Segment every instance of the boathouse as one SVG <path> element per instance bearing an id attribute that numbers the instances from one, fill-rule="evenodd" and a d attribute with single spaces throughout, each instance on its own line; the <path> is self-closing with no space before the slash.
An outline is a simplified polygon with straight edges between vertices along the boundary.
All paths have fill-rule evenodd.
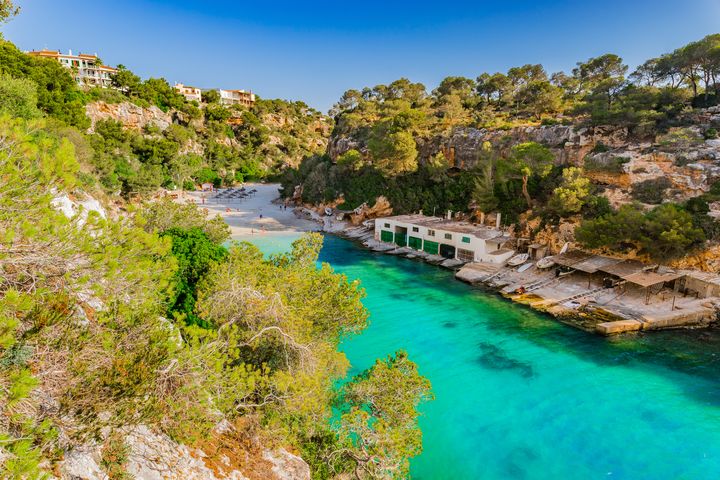
<path id="1" fill-rule="evenodd" d="M 703 298 L 716 297 L 720 296 L 720 276 L 712 273 L 697 271 L 689 271 L 683 280 L 681 288 L 685 294 L 695 296 L 698 298 Z"/>
<path id="2" fill-rule="evenodd" d="M 407 247 L 433 255 L 437 255 L 450 259 L 455 259 L 465 262 L 481 262 L 501 264 L 508 260 L 515 252 L 511 249 L 505 248 L 505 244 L 509 242 L 511 238 L 504 236 L 501 230 L 481 225 L 417 214 L 378 218 L 375 222 L 375 239 L 387 243 L 393 243 L 400 247 Z"/>

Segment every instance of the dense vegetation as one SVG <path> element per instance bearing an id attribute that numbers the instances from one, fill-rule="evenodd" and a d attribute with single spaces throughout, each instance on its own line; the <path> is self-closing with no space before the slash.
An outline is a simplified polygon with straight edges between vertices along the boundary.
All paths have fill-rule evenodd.
<path id="1" fill-rule="evenodd" d="M 208 95 L 208 103 L 201 105 L 189 102 L 163 79 L 151 78 L 143 81 L 123 66 L 113 78 L 114 89 L 80 90 L 68 70 L 52 59 L 33 57 L 22 53 L 11 43 L 0 39 L 0 110 L 22 118 L 36 117 L 42 113 L 58 122 L 49 125 L 69 131 L 85 169 L 98 178 L 103 188 L 110 193 L 139 194 L 151 192 L 161 187 L 193 189 L 197 183 L 210 182 L 219 186 L 276 175 L 286 166 L 298 163 L 303 157 L 322 151 L 325 146 L 325 133 L 330 127 L 326 118 L 303 103 L 260 99 L 251 108 L 221 105 L 217 96 Z M 98 122 L 90 136 L 84 133 L 91 123 L 85 113 L 86 104 L 95 101 L 113 103 L 130 102 L 144 108 L 154 106 L 172 114 L 173 123 L 165 130 L 150 126 L 141 132 L 124 129 L 118 121 L 108 120 Z"/>
<path id="2" fill-rule="evenodd" d="M 261 426 L 271 439 L 293 444 L 305 452 L 318 477 L 355 469 L 372 478 L 402 478 L 407 472 L 407 458 L 420 452 L 415 406 L 430 397 L 429 386 L 402 352 L 378 364 L 337 392 L 333 383 L 345 375 L 348 360 L 336 349 L 341 338 L 361 331 L 367 324 L 360 286 L 333 272 L 328 265 L 315 266 L 322 238 L 316 233 L 296 242 L 292 252 L 267 259 L 254 247 L 245 243 L 225 250 L 227 227 L 207 219 L 196 209 L 167 202 L 150 203 L 131 214 L 112 221 L 95 212 L 80 212 L 70 219 L 53 207 L 53 194 L 76 191 L 78 166 L 71 141 L 45 128 L 44 123 L 6 117 L 0 119 L 0 174 L 5 180 L 0 188 L 0 403 L 0 430 L 5 470 L 13 478 L 35 478 L 61 458 L 58 427 L 76 443 L 92 437 L 102 428 L 141 423 L 152 425 L 180 441 L 191 443 L 204 439 L 222 418 L 232 422 L 241 417 Z M 332 405 L 345 413 L 333 429 L 330 423 Z M 47 409 L 47 398 L 57 404 Z"/>
<path id="3" fill-rule="evenodd" d="M 300 103 L 261 100 L 252 109 L 228 110 L 213 99 L 202 107 L 186 103 L 163 79 L 142 81 L 123 68 L 115 80 L 120 91 L 80 91 L 67 71 L 53 61 L 28 57 L 4 40 L 0 45 L 0 352 L 0 477 L 16 479 L 47 478 L 68 448 L 90 441 L 102 441 L 100 465 L 111 478 L 126 478 L 127 447 L 121 428 L 144 423 L 180 442 L 201 447 L 222 421 L 258 437 L 269 447 L 292 444 L 310 464 L 315 479 L 353 473 L 360 478 L 406 478 L 410 458 L 422 451 L 417 406 L 432 397 L 429 383 L 401 350 L 354 378 L 344 380 L 349 364 L 338 348 L 340 340 L 367 327 L 360 286 L 317 261 L 323 238 L 315 233 L 296 241 L 291 252 L 267 258 L 249 243 L 225 247 L 229 228 L 219 219 L 207 219 L 197 208 L 164 201 L 125 205 L 126 210 L 61 212 L 56 201 L 111 193 L 151 192 L 159 186 L 207 180 L 228 183 L 273 172 L 265 160 L 308 148 L 295 138 L 321 117 Z M 85 102 L 100 98 L 106 101 L 129 101 L 175 112 L 177 119 L 166 131 L 129 132 L 113 121 L 97 122 L 94 133 L 86 136 Z M 206 157 L 180 154 L 190 138 L 203 144 Z M 270 115 L 293 124 L 273 130 L 259 119 Z M 11 2 L 0 2 L 0 21 L 15 10 Z M 286 135 L 295 142 L 269 142 L 269 135 Z M 232 128 L 226 121 L 236 115 L 242 120 Z M 198 129 L 193 122 L 205 119 Z"/>
<path id="4" fill-rule="evenodd" d="M 354 208 L 365 202 L 372 204 L 381 194 L 389 200 L 395 213 L 456 211 L 471 214 L 500 211 L 507 224 L 517 222 L 524 216 L 539 216 L 544 224 L 557 222 L 560 218 L 595 219 L 604 215 L 614 215 L 600 185 L 592 184 L 581 168 L 559 165 L 551 150 L 561 147 L 530 142 L 511 144 L 511 136 L 497 135 L 495 144 L 486 144 L 470 168 L 458 168 L 437 140 L 468 127 L 503 131 L 514 127 L 562 124 L 581 126 L 602 125 L 628 129 L 630 136 L 639 139 L 659 137 L 662 148 L 677 149 L 702 140 L 669 127 L 683 126 L 684 115 L 694 107 L 716 105 L 720 99 L 720 34 L 715 34 L 644 63 L 630 74 L 619 55 L 607 54 L 581 62 L 569 73 L 559 72 L 550 74 L 540 65 L 526 65 L 509 69 L 506 73 L 481 73 L 477 78 L 447 77 L 429 94 L 424 85 L 404 79 L 362 90 L 348 90 L 332 110 L 336 124 L 330 141 L 351 146 L 334 153 L 334 157 L 316 156 L 306 159 L 299 168 L 289 170 L 283 178 L 284 193 L 289 196 L 301 191 L 301 201 L 317 204 L 341 199 L 341 208 Z M 656 258 L 665 259 L 682 254 L 686 248 L 703 244 L 694 231 L 701 228 L 709 240 L 716 236 L 711 219 L 691 214 L 692 231 L 666 248 L 644 248 L 639 240 L 631 243 Z M 631 197 L 647 205 L 663 203 L 670 182 L 664 178 L 632 186 Z M 589 156 L 584 168 L 589 172 L 621 173 L 628 158 Z M 653 239 L 653 234 L 675 239 L 670 229 L 635 231 L 631 237 Z M 603 243 L 585 242 L 587 247 L 618 247 L 629 239 L 618 237 Z M 608 148 L 598 143 L 592 153 L 602 153 Z M 715 138 L 717 131 L 710 127 L 704 138 Z M 680 205 L 665 212 L 683 210 Z"/>

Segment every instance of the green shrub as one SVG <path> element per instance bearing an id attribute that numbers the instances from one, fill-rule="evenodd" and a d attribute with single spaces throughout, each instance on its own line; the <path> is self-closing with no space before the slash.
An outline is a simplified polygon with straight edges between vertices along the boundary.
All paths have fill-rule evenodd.
<path id="1" fill-rule="evenodd" d="M 618 156 L 611 157 L 605 156 L 589 156 L 585 158 L 584 165 L 584 170 L 593 172 L 591 171 L 614 173 L 623 173 L 624 169 L 623 167 L 626 163 L 630 162 L 630 158 Z"/>
<path id="2" fill-rule="evenodd" d="M 0 75 L 0 114 L 4 113 L 14 117 L 29 119 L 39 117 L 41 113 L 37 107 L 38 100 L 37 91 L 37 86 L 32 80 L 19 78 L 13 78 L 8 75 Z"/>
<path id="3" fill-rule="evenodd" d="M 128 446 L 125 442 L 122 434 L 118 432 L 112 432 L 106 439 L 102 447 L 100 464 L 104 471 L 107 475 L 109 480 L 129 480 L 133 477 L 127 472 L 126 467 L 130 451 Z"/>
<path id="4" fill-rule="evenodd" d="M 659 177 L 654 179 L 650 179 L 634 184 L 632 188 L 631 195 L 634 199 L 647 204 L 660 204 L 664 199 L 665 191 L 672 186 L 672 182 L 665 177 Z"/>
<path id="5" fill-rule="evenodd" d="M 591 153 L 602 153 L 607 152 L 611 149 L 607 146 L 601 142 L 597 142 L 591 151 Z"/>
<path id="6" fill-rule="evenodd" d="M 685 210 L 675 204 L 663 204 L 648 212 L 644 212 L 636 205 L 624 205 L 616 212 L 609 213 L 597 218 L 585 219 L 575 232 L 577 241 L 587 248 L 599 248 L 603 247 L 620 252 L 635 249 L 648 254 L 653 258 L 659 260 L 667 260 L 685 255 L 691 249 L 702 245 L 706 238 L 703 230 L 693 223 L 693 217 Z"/>

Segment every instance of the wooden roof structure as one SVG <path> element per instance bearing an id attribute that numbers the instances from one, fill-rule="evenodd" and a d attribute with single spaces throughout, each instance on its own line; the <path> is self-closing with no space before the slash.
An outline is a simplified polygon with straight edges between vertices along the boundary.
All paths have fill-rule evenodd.
<path id="1" fill-rule="evenodd" d="M 603 267 L 598 269 L 598 271 L 619 277 L 624 278 L 635 273 L 641 272 L 653 267 L 636 260 L 624 260 Z"/>
<path id="2" fill-rule="evenodd" d="M 577 264 L 591 257 L 592 255 L 586 253 L 578 250 L 573 250 L 565 253 L 554 256 L 553 258 L 556 264 L 562 266 L 573 268 Z"/>
<path id="3" fill-rule="evenodd" d="M 648 271 L 642 271 L 622 277 L 626 281 L 645 288 L 672 281 L 685 275 L 684 273 L 671 272 L 663 273 Z"/>
<path id="4" fill-rule="evenodd" d="M 586 273 L 592 274 L 602 270 L 602 269 L 619 263 L 623 260 L 597 255 L 592 255 L 592 256 L 573 265 L 572 268 Z"/>

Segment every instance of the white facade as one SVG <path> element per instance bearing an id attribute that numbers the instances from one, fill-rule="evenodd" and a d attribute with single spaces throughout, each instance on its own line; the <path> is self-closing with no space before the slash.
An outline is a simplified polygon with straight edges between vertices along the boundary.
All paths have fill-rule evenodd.
<path id="1" fill-rule="evenodd" d="M 219 89 L 218 92 L 220 95 L 220 100 L 221 104 L 226 105 L 241 105 L 252 106 L 255 101 L 255 94 L 244 90 L 227 90 Z"/>
<path id="2" fill-rule="evenodd" d="M 70 50 L 67 55 L 58 51 L 42 50 L 28 52 L 29 55 L 46 58 L 50 58 L 54 59 L 64 67 L 72 70 L 76 81 L 81 86 L 95 86 L 105 88 L 110 87 L 112 82 L 111 76 L 117 72 L 117 69 L 99 63 L 97 55 L 81 54 L 74 56 Z"/>
<path id="3" fill-rule="evenodd" d="M 453 258 L 467 262 L 479 262 L 501 264 L 508 260 L 514 253 L 512 249 L 503 248 L 502 244 L 509 239 L 503 236 L 502 231 L 465 222 L 458 222 L 435 217 L 429 217 L 421 215 L 403 215 L 393 217 L 379 218 L 375 220 L 375 237 L 376 241 L 382 241 L 425 251 L 431 254 L 438 254 L 447 258 Z M 437 250 L 433 244 L 437 244 Z"/>
<path id="4" fill-rule="evenodd" d="M 179 93 L 185 97 L 187 101 L 196 101 L 199 105 L 202 101 L 202 93 L 200 88 L 189 86 L 184 85 L 181 83 L 177 83 L 173 86 Z"/>

